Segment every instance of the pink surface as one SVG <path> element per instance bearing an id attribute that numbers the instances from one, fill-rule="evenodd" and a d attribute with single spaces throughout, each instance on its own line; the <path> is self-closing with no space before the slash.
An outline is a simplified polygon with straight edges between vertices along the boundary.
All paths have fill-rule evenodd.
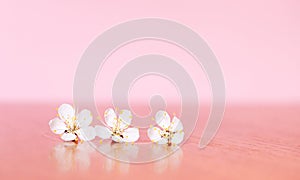
<path id="1" fill-rule="evenodd" d="M 114 25 L 133 19 L 148 17 L 156 17 L 169 19 L 177 21 L 190 27 L 197 32 L 205 39 L 220 61 L 226 81 L 227 93 L 227 100 L 237 102 L 268 102 L 295 101 L 300 100 L 300 86 L 298 82 L 300 62 L 300 58 L 298 50 L 300 45 L 299 1 L 293 0 L 282 1 L 278 0 L 269 0 L 261 1 L 257 0 L 247 1 L 230 0 L 226 1 L 208 1 L 188 0 L 183 2 L 167 0 L 163 1 L 140 1 L 134 0 L 113 2 L 91 1 L 44 1 L 30 0 L 26 1 L 4 0 L 0 6 L 0 20 L 1 24 L 0 45 L 1 50 L 0 57 L 0 82 L 5 83 L 1 85 L 0 101 L 56 101 L 72 99 L 72 85 L 76 67 L 83 52 L 89 44 L 95 37 Z M 193 68 L 193 64 L 187 59 L 183 60 L 195 81 L 201 84 L 201 74 L 197 68 Z M 206 100 L 209 95 L 209 91 L 202 91 L 201 85 L 198 90 Z M 128 57 L 133 54 L 137 56 L 143 54 L 132 50 L 124 54 Z M 184 57 L 183 53 L 177 51 L 172 54 L 175 58 Z M 167 46 L 160 51 L 172 52 L 172 46 Z M 113 66 L 108 65 L 105 70 L 110 71 L 116 70 Z M 106 77 L 102 77 L 104 82 L 111 82 Z M 108 59 L 113 63 L 118 57 Z M 161 88 L 168 92 L 171 87 Z"/>
<path id="2" fill-rule="evenodd" d="M 300 147 L 299 115 L 300 110 L 299 105 L 285 105 L 227 106 L 223 123 L 217 135 L 210 145 L 203 150 L 198 149 L 198 142 L 206 113 L 201 116 L 198 126 L 189 140 L 181 149 L 171 156 L 160 161 L 139 165 L 122 163 L 106 158 L 92 149 L 87 144 L 72 145 L 64 144 L 59 138 L 50 131 L 47 123 L 55 111 L 56 104 L 1 104 L 0 109 L 1 118 L 0 135 L 1 146 L 0 151 L 0 179 L 108 179 L 132 178 L 137 179 L 243 179 L 299 179 Z M 207 108 L 203 107 L 205 113 Z"/>
<path id="3" fill-rule="evenodd" d="M 0 179 L 115 179 L 126 178 L 151 179 L 299 179 L 300 161 L 300 113 L 299 53 L 300 41 L 300 1 L 292 0 L 240 1 L 236 0 L 220 1 L 208 1 L 188 0 L 183 2 L 167 0 L 163 1 L 140 1 L 136 0 L 118 1 L 81 1 L 29 0 L 25 1 L 5 0 L 0 2 L 0 84 Z M 65 144 L 49 130 L 48 121 L 55 116 L 55 108 L 62 103 L 72 103 L 72 92 L 74 75 L 82 54 L 92 40 L 107 29 L 119 23 L 145 17 L 154 17 L 174 20 L 191 28 L 204 38 L 217 57 L 222 67 L 226 84 L 227 107 L 222 125 L 214 140 L 206 149 L 199 150 L 197 146 L 208 115 L 208 108 L 205 103 L 196 130 L 180 152 L 161 161 L 140 165 L 125 164 L 108 159 L 96 152 L 81 145 L 76 146 Z M 96 82 L 95 95 L 101 108 L 105 108 L 107 103 L 111 103 L 111 85 L 120 67 L 134 57 L 151 53 L 157 53 L 167 55 L 177 60 L 189 73 L 195 82 L 200 96 L 199 101 L 209 103 L 211 95 L 209 87 L 202 70 L 198 67 L 190 56 L 180 49 L 169 44 L 155 41 L 140 41 L 122 48 L 111 56 L 105 64 Z M 150 96 L 158 93 L 164 96 L 171 106 L 176 107 L 179 102 L 178 93 L 172 84 L 158 77 L 149 76 L 137 82 L 130 93 L 130 101 L 136 111 L 143 112 Z M 157 85 L 148 84 L 150 80 L 155 80 Z"/>

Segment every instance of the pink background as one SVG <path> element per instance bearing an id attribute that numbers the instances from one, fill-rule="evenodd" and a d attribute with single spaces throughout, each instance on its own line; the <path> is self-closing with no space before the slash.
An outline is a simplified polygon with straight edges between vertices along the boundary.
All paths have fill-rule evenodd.
<path id="1" fill-rule="evenodd" d="M 70 0 L 1 0 L 0 5 L 0 80 L 1 84 L 0 91 L 0 179 L 145 179 L 267 179 L 299 179 L 300 163 L 300 105 L 300 85 L 299 81 L 300 51 L 300 0 L 254 0 L 242 1 L 238 0 L 216 1 L 187 0 L 183 1 L 165 0 L 88 1 Z M 61 139 L 50 131 L 48 123 L 56 114 L 55 108 L 62 103 L 72 103 L 73 80 L 81 55 L 94 38 L 114 25 L 130 20 L 145 17 L 154 17 L 170 19 L 186 25 L 203 37 L 214 52 L 221 64 L 226 82 L 227 96 L 226 108 L 222 124 L 212 142 L 204 149 L 199 149 L 198 144 L 209 113 L 209 106 L 203 102 L 197 126 L 188 141 L 182 147 L 183 156 L 171 156 L 160 161 L 141 165 L 126 164 L 108 159 L 96 152 L 80 155 L 81 147 L 65 147 Z M 188 54 L 181 49 L 170 44 L 157 41 L 139 41 L 120 49 L 112 55 L 104 65 L 95 86 L 95 96 L 104 107 L 111 102 L 111 89 L 114 78 L 122 66 L 134 57 L 151 53 L 157 53 L 172 57 L 185 68 L 194 80 L 201 100 L 208 101 L 211 95 L 207 81 L 202 70 Z M 179 99 L 178 93 L 172 84 L 161 78 L 149 76 L 136 82 L 130 94 L 130 102 L 137 105 L 136 110 L 143 109 L 150 95 L 161 93 L 171 105 L 177 107 Z"/>
<path id="2" fill-rule="evenodd" d="M 228 102 L 294 102 L 300 100 L 299 70 L 300 24 L 299 2 L 295 0 L 245 1 L 232 0 L 228 1 L 173 1 L 168 0 L 162 1 L 80 1 L 38 1 L 31 0 L 25 1 L 3 0 L 0 6 L 0 20 L 1 24 L 0 45 L 0 75 L 1 89 L 0 98 L 1 102 L 14 101 L 31 101 L 35 102 L 54 101 L 72 101 L 72 86 L 76 68 L 82 54 L 91 41 L 105 30 L 119 23 L 134 19 L 146 17 L 156 17 L 174 20 L 190 27 L 205 39 L 219 60 L 225 76 Z M 117 74 L 117 70 L 114 66 L 119 63 L 118 59 L 124 59 L 148 53 L 147 44 L 153 52 L 160 52 L 182 60 L 182 64 L 187 68 L 197 85 L 198 90 L 205 101 L 209 98 L 209 90 L 207 85 L 199 85 L 201 81 L 205 82 L 202 71 L 193 66 L 193 60 L 189 61 L 187 55 L 170 45 L 155 42 L 146 42 L 145 46 L 136 51 L 139 46 L 132 46 L 116 53 L 115 57 L 110 59 L 104 69 L 106 74 L 99 79 L 96 86 L 98 90 L 96 96 L 105 96 L 108 101 L 111 79 Z M 170 99 L 177 96 L 173 86 L 162 80 L 159 80 L 160 93 L 169 95 Z M 147 82 L 139 82 L 132 91 L 136 95 L 131 98 L 139 98 L 143 95 L 140 87 Z M 148 93 L 155 93 L 158 88 L 153 88 Z M 101 89 L 98 85 L 106 87 Z M 156 45 L 151 47 L 151 43 Z"/>

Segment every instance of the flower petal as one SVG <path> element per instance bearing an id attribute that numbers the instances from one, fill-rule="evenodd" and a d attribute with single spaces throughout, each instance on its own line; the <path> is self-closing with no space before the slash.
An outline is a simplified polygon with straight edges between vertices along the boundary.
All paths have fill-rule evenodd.
<path id="1" fill-rule="evenodd" d="M 123 139 L 119 136 L 117 135 L 113 135 L 112 138 L 113 141 L 121 143 L 122 141 L 123 143 Z"/>
<path id="2" fill-rule="evenodd" d="M 58 118 L 55 118 L 51 120 L 50 119 L 49 124 L 51 131 L 55 133 L 56 134 L 60 134 L 64 133 L 65 130 L 67 130 L 66 123 L 65 125 L 64 121 Z"/>
<path id="3" fill-rule="evenodd" d="M 111 108 L 107 109 L 104 113 L 104 116 L 106 124 L 110 127 L 115 127 L 117 124 L 117 117 L 115 111 L 112 109 Z"/>
<path id="4" fill-rule="evenodd" d="M 71 133 L 63 133 L 61 137 L 61 139 L 63 139 L 65 141 L 71 141 L 75 140 L 77 136 L 75 134 Z"/>
<path id="5" fill-rule="evenodd" d="M 120 123 L 119 125 L 120 129 L 124 129 L 128 127 L 131 124 L 132 116 L 131 112 L 128 110 L 121 110 L 119 114 L 119 121 L 120 119 L 119 123 Z"/>
<path id="6" fill-rule="evenodd" d="M 167 144 L 168 143 L 168 139 L 166 138 L 162 138 L 158 141 L 156 142 L 159 144 Z"/>
<path id="7" fill-rule="evenodd" d="M 89 141 L 94 139 L 96 135 L 95 129 L 91 126 L 87 126 L 89 127 L 84 127 L 79 129 L 79 130 L 76 131 L 76 133 L 80 139 L 85 141 Z"/>
<path id="8" fill-rule="evenodd" d="M 170 125 L 170 117 L 166 111 L 158 111 L 156 114 L 155 119 L 157 124 L 164 129 L 168 128 Z"/>
<path id="9" fill-rule="evenodd" d="M 73 107 L 71 105 L 67 104 L 62 104 L 58 109 L 58 113 L 60 118 L 63 120 L 67 121 L 71 121 L 74 117 L 75 115 L 75 111 Z"/>
<path id="10" fill-rule="evenodd" d="M 107 127 L 101 126 L 95 126 L 95 128 L 96 136 L 97 136 L 103 139 L 108 139 L 110 138 L 112 133 Z"/>
<path id="11" fill-rule="evenodd" d="M 180 144 L 183 140 L 184 136 L 184 132 L 180 131 L 182 132 L 178 132 L 174 134 L 171 140 L 171 143 L 178 144 Z"/>
<path id="12" fill-rule="evenodd" d="M 176 132 L 181 131 L 183 130 L 183 126 L 181 121 L 175 116 L 174 116 L 171 123 L 169 130 L 172 132 Z"/>
<path id="13" fill-rule="evenodd" d="M 139 132 L 138 128 L 127 128 L 129 129 L 125 129 L 122 135 L 123 135 L 123 141 L 126 142 L 134 142 L 138 140 L 139 138 Z"/>
<path id="14" fill-rule="evenodd" d="M 86 127 L 90 125 L 93 119 L 91 112 L 88 110 L 85 109 L 83 110 L 78 114 L 77 121 L 77 125 L 81 128 Z"/>
<path id="15" fill-rule="evenodd" d="M 155 127 L 152 127 L 147 130 L 147 134 L 150 139 L 152 142 L 156 142 L 160 140 L 161 140 L 161 134 L 160 136 L 161 130 L 159 128 Z"/>

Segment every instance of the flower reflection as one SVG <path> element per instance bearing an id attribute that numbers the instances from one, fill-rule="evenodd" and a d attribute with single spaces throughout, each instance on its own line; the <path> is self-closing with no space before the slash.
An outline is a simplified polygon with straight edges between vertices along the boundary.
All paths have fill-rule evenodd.
<path id="1" fill-rule="evenodd" d="M 161 154 L 161 152 L 168 153 L 173 153 L 168 156 L 155 162 L 154 163 L 154 171 L 157 173 L 162 173 L 166 171 L 167 170 L 175 170 L 179 168 L 180 166 L 181 160 L 182 162 L 183 153 L 182 149 L 178 146 L 168 146 L 164 145 L 154 144 L 152 147 L 152 152 L 155 157 L 155 154 Z"/>
<path id="2" fill-rule="evenodd" d="M 105 161 L 104 167 L 107 172 L 110 172 L 114 170 L 118 170 L 121 173 L 128 173 L 129 171 L 130 166 L 129 162 L 137 157 L 139 149 L 139 147 L 135 144 L 114 143 L 112 143 L 114 142 L 103 142 L 98 148 L 98 150 L 108 156 Z"/>
<path id="3" fill-rule="evenodd" d="M 72 142 L 63 142 L 53 147 L 52 154 L 51 152 L 51 157 L 55 160 L 57 164 L 59 169 L 63 171 L 73 170 L 75 169 L 86 170 L 89 168 L 90 164 L 90 154 L 95 150 L 86 142 L 81 143 L 77 144 Z"/>

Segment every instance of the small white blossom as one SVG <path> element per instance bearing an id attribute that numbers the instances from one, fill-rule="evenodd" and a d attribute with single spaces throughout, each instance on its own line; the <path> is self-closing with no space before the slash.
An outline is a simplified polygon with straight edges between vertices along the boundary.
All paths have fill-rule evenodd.
<path id="1" fill-rule="evenodd" d="M 155 120 L 159 127 L 150 127 L 147 132 L 148 136 L 151 140 L 153 142 L 160 144 L 176 145 L 181 143 L 183 141 L 184 135 L 182 122 L 175 116 L 173 118 L 171 123 L 170 118 L 170 117 L 168 113 L 164 111 L 158 111 L 155 116 Z"/>
<path id="2" fill-rule="evenodd" d="M 77 114 L 72 106 L 68 104 L 62 104 L 58 109 L 58 117 L 55 118 L 49 121 L 49 125 L 51 130 L 56 134 L 60 134 L 62 139 L 65 141 L 73 141 L 78 142 L 78 138 L 81 140 L 85 141 L 89 141 L 94 139 L 96 134 L 95 129 L 91 126 L 89 126 L 91 123 L 93 119 L 92 115 L 90 111 L 86 109 Z"/>
<path id="3" fill-rule="evenodd" d="M 111 139 L 116 142 L 134 142 L 138 140 L 139 136 L 139 132 L 138 128 L 128 128 L 130 124 L 132 119 L 132 115 L 130 111 L 128 110 L 121 110 L 119 113 L 118 117 L 113 109 L 110 108 L 105 111 L 104 116 L 106 124 L 107 127 L 101 126 L 95 126 L 96 135 L 103 139 Z"/>

